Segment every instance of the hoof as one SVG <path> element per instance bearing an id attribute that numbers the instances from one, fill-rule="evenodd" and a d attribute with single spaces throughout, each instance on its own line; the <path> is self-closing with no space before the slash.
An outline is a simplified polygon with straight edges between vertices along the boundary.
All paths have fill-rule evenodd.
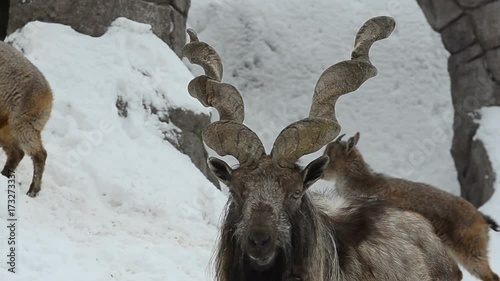
<path id="1" fill-rule="evenodd" d="M 35 198 L 38 192 L 32 191 L 28 191 L 26 194 L 30 197 Z"/>
<path id="2" fill-rule="evenodd" d="M 10 176 L 11 174 L 9 170 L 4 169 L 4 170 L 1 171 L 1 174 L 6 177 L 9 178 L 10 178 Z"/>
<path id="3" fill-rule="evenodd" d="M 30 188 L 26 194 L 31 197 L 33 198 L 37 196 L 37 195 L 40 190 L 41 189 L 36 189 L 32 187 L 34 186 L 30 186 Z"/>

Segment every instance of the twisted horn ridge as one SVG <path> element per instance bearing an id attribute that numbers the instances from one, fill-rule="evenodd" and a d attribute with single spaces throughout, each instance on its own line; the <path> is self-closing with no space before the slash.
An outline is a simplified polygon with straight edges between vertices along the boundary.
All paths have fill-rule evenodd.
<path id="1" fill-rule="evenodd" d="M 193 29 L 188 29 L 187 32 L 190 38 L 190 43 L 186 44 L 181 51 L 183 57 L 187 57 L 191 64 L 197 64 L 201 66 L 204 70 L 206 75 L 211 78 L 215 80 L 220 82 L 222 80 L 223 70 L 222 60 L 214 48 L 204 42 L 200 42 L 196 33 Z"/>
<path id="2" fill-rule="evenodd" d="M 388 37 L 394 29 L 395 23 L 394 18 L 382 16 L 370 19 L 360 28 L 356 36 L 354 49 L 351 55 L 351 60 L 342 61 L 330 67 L 323 72 L 317 82 L 314 93 L 312 104 L 308 118 L 296 122 L 288 126 L 280 133 L 275 142 L 271 154 L 274 162 L 277 166 L 285 168 L 292 168 L 297 160 L 304 155 L 314 152 L 335 139 L 339 134 L 341 127 L 335 116 L 335 104 L 340 96 L 357 90 L 365 81 L 377 74 L 377 70 L 371 63 L 369 57 L 369 50 L 374 42 Z"/>
<path id="3" fill-rule="evenodd" d="M 188 91 L 190 95 L 196 98 L 206 107 L 213 107 L 217 109 L 221 120 L 232 120 L 239 123 L 243 123 L 244 119 L 244 106 L 242 98 L 240 94 L 236 88 L 230 84 L 218 82 L 205 75 L 203 75 L 193 79 L 188 85 Z"/>
<path id="4" fill-rule="evenodd" d="M 206 107 L 214 107 L 219 112 L 220 120 L 208 125 L 203 131 L 203 139 L 208 146 L 222 156 L 231 155 L 235 157 L 239 162 L 241 167 L 254 167 L 265 154 L 264 148 L 260 140 L 256 134 L 246 126 L 242 124 L 244 120 L 244 106 L 242 97 L 235 87 L 226 83 L 221 83 L 223 72 L 223 67 L 221 59 L 216 50 L 204 42 L 200 42 L 195 31 L 188 28 L 187 33 L 189 34 L 191 42 L 185 45 L 182 51 L 182 55 L 187 58 L 191 63 L 201 65 L 205 72 L 205 75 L 198 76 L 191 81 L 188 86 L 188 91 L 190 95 L 196 98 Z"/>

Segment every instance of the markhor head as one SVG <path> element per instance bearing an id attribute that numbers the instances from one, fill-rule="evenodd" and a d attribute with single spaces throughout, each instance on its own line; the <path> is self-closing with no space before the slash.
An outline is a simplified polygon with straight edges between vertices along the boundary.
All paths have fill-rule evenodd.
<path id="1" fill-rule="evenodd" d="M 303 156 L 317 151 L 337 137 L 341 129 L 335 115 L 335 104 L 340 96 L 355 91 L 368 79 L 377 75 L 377 70 L 371 63 L 369 57 L 369 49 L 374 42 L 389 37 L 395 26 L 394 19 L 387 17 L 376 17 L 366 22 L 359 31 L 356 37 L 351 59 L 337 63 L 324 71 L 317 81 L 309 116 L 304 119 L 291 124 L 281 131 L 274 144 L 271 152 L 267 154 L 260 139 L 251 129 L 244 125 L 244 106 L 242 97 L 234 86 L 222 82 L 223 66 L 221 59 L 215 49 L 203 42 L 199 41 L 195 32 L 189 28 L 190 42 L 183 48 L 182 53 L 192 63 L 202 66 L 206 74 L 193 79 L 189 84 L 188 90 L 191 95 L 199 100 L 204 106 L 217 108 L 221 119 L 210 124 L 203 130 L 203 138 L 206 144 L 221 156 L 232 155 L 239 161 L 238 168 L 233 168 L 218 158 L 209 158 L 209 165 L 214 174 L 229 188 L 231 194 L 228 203 L 217 260 L 218 271 L 231 271 L 230 263 L 244 264 L 256 271 L 263 271 L 282 266 L 289 260 L 294 237 L 293 229 L 299 224 L 306 223 L 301 220 L 310 202 L 306 190 L 321 177 L 329 161 L 328 156 L 321 156 L 302 169 L 295 163 Z M 224 280 L 218 272 L 220 280 Z"/>

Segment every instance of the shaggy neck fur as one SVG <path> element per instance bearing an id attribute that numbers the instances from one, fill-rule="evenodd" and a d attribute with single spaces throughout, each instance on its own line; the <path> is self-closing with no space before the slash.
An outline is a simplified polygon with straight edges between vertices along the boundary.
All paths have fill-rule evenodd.
<path id="1" fill-rule="evenodd" d="M 265 271 L 257 271 L 251 267 L 243 250 L 235 236 L 236 226 L 241 216 L 231 198 L 229 199 L 224 221 L 221 231 L 218 248 L 215 257 L 216 281 L 266 281 L 299 280 L 305 281 L 314 280 L 330 280 L 339 273 L 334 269 L 338 269 L 338 262 L 335 242 L 331 232 L 325 224 L 324 219 L 311 200 L 308 194 L 304 194 L 300 209 L 289 215 L 291 226 L 291 242 L 282 241 L 278 256 L 272 267 Z"/>

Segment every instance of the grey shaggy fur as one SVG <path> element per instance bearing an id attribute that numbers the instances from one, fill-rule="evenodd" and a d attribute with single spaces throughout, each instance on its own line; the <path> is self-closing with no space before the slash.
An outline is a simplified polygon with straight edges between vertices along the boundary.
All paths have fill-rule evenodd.
<path id="1" fill-rule="evenodd" d="M 327 146 L 324 155 L 328 156 L 331 160 L 324 174 L 324 179 L 335 181 L 338 192 L 346 196 L 366 196 L 373 197 L 390 202 L 404 209 L 418 213 L 430 221 L 436 233 L 447 247 L 454 258 L 466 268 L 472 274 L 484 281 L 499 281 L 500 277 L 491 270 L 488 260 L 488 228 L 497 229 L 497 223 L 491 218 L 481 213 L 470 203 L 464 199 L 426 184 L 391 177 L 373 172 L 365 161 L 356 146 L 360 138 L 360 134 L 358 133 L 347 141 L 336 140 Z"/>
<path id="2" fill-rule="evenodd" d="M 241 168 L 233 170 L 219 159 L 211 158 L 210 165 L 222 181 L 228 185 L 231 191 L 215 257 L 216 280 L 223 281 L 238 280 L 242 281 L 291 280 L 316 281 L 331 281 L 335 280 L 350 281 L 359 280 L 412 281 L 461 280 L 462 275 L 457 265 L 448 253 L 428 222 L 419 215 L 393 207 L 382 201 L 374 200 L 343 199 L 331 193 L 306 192 L 308 186 L 321 175 L 325 158 L 321 158 L 313 162 L 301 172 L 298 167 L 292 171 L 276 168 L 269 157 L 254 171 Z M 254 264 L 250 253 L 249 238 L 254 230 L 264 228 L 271 234 L 273 261 L 263 267 Z"/>

